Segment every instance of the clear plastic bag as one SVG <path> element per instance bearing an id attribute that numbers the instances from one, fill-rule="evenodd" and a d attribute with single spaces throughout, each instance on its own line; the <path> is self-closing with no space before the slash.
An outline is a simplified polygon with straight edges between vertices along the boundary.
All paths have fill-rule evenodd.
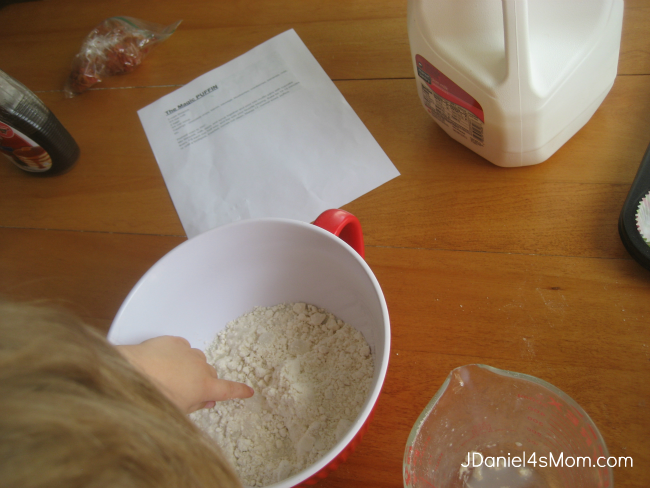
<path id="1" fill-rule="evenodd" d="M 79 52 L 74 58 L 70 75 L 67 80 L 64 88 L 65 94 L 68 98 L 81 94 L 95 84 L 110 76 L 128 73 L 138 67 L 152 48 L 166 39 L 175 31 L 181 21 L 165 26 L 128 17 L 121 16 L 108 18 L 94 28 L 85 39 Z"/>

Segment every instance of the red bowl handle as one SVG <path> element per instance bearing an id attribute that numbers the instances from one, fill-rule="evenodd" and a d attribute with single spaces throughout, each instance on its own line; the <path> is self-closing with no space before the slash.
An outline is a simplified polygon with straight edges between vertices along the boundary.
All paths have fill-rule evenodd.
<path id="1" fill-rule="evenodd" d="M 363 258 L 365 258 L 365 250 L 361 225 L 357 217 L 347 211 L 339 209 L 329 209 L 320 214 L 318 218 L 314 221 L 314 224 L 332 233 L 340 238 L 348 244 Z"/>

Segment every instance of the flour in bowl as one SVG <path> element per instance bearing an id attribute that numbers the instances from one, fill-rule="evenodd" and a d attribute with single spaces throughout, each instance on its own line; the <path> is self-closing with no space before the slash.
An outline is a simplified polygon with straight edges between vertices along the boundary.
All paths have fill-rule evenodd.
<path id="1" fill-rule="evenodd" d="M 209 363 L 215 366 L 220 378 L 246 383 L 254 388 L 255 394 L 250 399 L 218 402 L 214 408 L 201 410 L 191 414 L 192 420 L 218 443 L 246 486 L 259 487 L 278 482 L 307 468 L 327 453 L 347 432 L 361 410 L 371 388 L 373 375 L 373 359 L 370 348 L 360 332 L 324 310 L 304 303 L 294 303 L 265 308 L 259 307 L 228 324 L 205 352 Z"/>

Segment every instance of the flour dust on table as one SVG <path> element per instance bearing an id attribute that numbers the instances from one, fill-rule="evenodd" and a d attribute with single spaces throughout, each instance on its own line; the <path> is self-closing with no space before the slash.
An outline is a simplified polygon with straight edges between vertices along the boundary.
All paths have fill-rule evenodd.
<path id="1" fill-rule="evenodd" d="M 374 365 L 370 348 L 360 332 L 325 310 L 303 303 L 293 303 L 267 307 L 259 307 L 231 322 L 215 338 L 205 351 L 209 363 L 215 367 L 220 378 L 246 383 L 254 388 L 255 395 L 247 400 L 235 399 L 217 403 L 214 408 L 201 410 L 190 415 L 192 420 L 218 443 L 246 486 L 259 487 L 278 482 L 305 469 L 323 457 L 349 430 L 362 408 L 371 388 Z"/>

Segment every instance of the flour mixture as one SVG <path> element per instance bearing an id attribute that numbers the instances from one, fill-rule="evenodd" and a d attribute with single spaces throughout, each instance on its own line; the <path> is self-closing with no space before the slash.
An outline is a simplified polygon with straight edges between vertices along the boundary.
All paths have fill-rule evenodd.
<path id="1" fill-rule="evenodd" d="M 253 487 L 265 486 L 282 480 L 305 469 L 326 454 L 349 429 L 360 411 L 371 388 L 373 373 L 373 356 L 362 334 L 330 313 L 311 305 L 296 303 L 264 308 L 260 307 L 228 324 L 205 351 L 209 362 L 215 366 L 220 378 L 246 383 L 254 388 L 256 394 L 250 399 L 219 402 L 214 408 L 191 413 L 192 420 L 219 444 L 245 485 Z"/>

